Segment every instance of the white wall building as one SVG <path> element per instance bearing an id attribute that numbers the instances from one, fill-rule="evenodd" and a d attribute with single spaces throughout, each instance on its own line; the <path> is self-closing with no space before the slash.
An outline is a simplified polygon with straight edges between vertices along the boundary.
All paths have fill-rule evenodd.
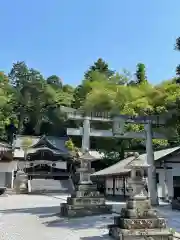
<path id="1" fill-rule="evenodd" d="M 0 142 L 0 187 L 13 188 L 14 177 L 15 177 L 17 170 L 22 170 L 26 172 L 31 180 L 36 179 L 42 178 L 44 179 L 48 178 L 60 180 L 69 179 L 69 175 L 68 164 L 71 157 L 69 152 L 64 145 L 68 138 L 59 138 L 48 136 L 17 136 L 12 145 L 5 143 Z M 96 160 L 104 156 L 95 151 L 90 151 L 90 153 Z M 27 142 L 28 139 L 29 147 L 24 152 L 23 148 L 24 142 Z"/>
<path id="2" fill-rule="evenodd" d="M 157 190 L 159 199 L 166 200 L 170 200 L 173 198 L 180 197 L 180 147 L 175 147 L 154 152 L 154 155 L 156 170 Z M 131 156 L 107 168 L 93 174 L 91 175 L 99 177 L 105 176 L 105 190 L 107 196 L 117 196 L 121 198 L 126 198 L 129 194 L 128 190 L 128 186 L 129 170 L 125 166 L 135 158 Z M 146 153 L 139 156 L 142 161 L 146 161 Z"/>
<path id="3" fill-rule="evenodd" d="M 8 144 L 3 142 L 0 142 L 0 187 L 6 187 L 11 188 L 13 185 L 14 174 L 14 170 L 16 170 L 17 166 L 16 161 L 13 161 L 13 156 L 12 149 L 11 145 Z"/>

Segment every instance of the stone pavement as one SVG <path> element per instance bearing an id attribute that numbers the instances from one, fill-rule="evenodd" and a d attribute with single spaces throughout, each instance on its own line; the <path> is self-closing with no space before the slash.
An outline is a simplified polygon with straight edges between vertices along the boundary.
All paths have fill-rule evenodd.
<path id="1" fill-rule="evenodd" d="M 87 240 L 109 240 L 107 225 L 113 223 L 113 215 L 108 215 L 88 217 L 70 220 L 67 220 L 59 217 L 58 215 L 60 203 L 65 202 L 67 197 L 62 195 L 54 196 L 51 195 L 47 196 L 25 195 L 11 195 L 13 196 L 0 197 L 0 240 L 36 240 L 34 239 L 43 240 Z M 180 212 L 172 211 L 168 206 L 158 207 L 158 211 L 164 214 L 168 219 L 170 227 L 179 229 L 180 225 Z M 123 206 L 123 202 L 122 204 L 116 203 L 114 207 L 119 209 Z"/>
<path id="2" fill-rule="evenodd" d="M 55 240 L 59 239 L 64 240 L 97 240 L 109 238 L 107 235 L 108 231 L 105 226 L 113 221 L 112 216 L 106 216 L 87 217 L 82 219 L 66 220 L 56 215 L 59 211 L 60 202 L 63 202 L 63 200 L 49 196 L 21 195 L 12 195 L 14 196 L 2 197 L 0 199 L 0 240 L 36 240 L 34 239 L 43 240 Z"/>

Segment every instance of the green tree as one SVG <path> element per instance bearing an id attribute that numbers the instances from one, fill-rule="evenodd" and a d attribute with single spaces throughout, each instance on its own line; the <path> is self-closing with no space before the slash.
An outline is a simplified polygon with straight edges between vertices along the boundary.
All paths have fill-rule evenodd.
<path id="1" fill-rule="evenodd" d="M 19 122 L 18 133 L 29 133 L 38 135 L 41 134 L 41 130 L 42 124 L 54 132 L 52 125 L 57 128 L 57 119 L 59 122 L 59 124 L 62 123 L 62 115 L 60 111 L 60 105 L 70 106 L 73 99 L 72 92 L 64 91 L 60 82 L 59 78 L 54 75 L 49 78 L 49 82 L 45 80 L 42 74 L 38 71 L 34 69 L 29 68 L 24 62 L 18 62 L 13 65 L 11 72 L 10 70 L 9 78 L 11 83 L 14 87 L 16 98 L 16 106 L 15 108 L 16 114 L 19 118 Z M 43 131 L 48 132 L 45 128 Z"/>
<path id="2" fill-rule="evenodd" d="M 45 79 L 39 71 L 30 68 L 23 62 L 14 63 L 8 77 L 0 71 L 0 137 L 4 139 L 9 139 L 9 135 L 12 134 L 12 126 L 19 128 L 17 133 L 28 134 L 35 134 L 39 135 L 44 134 L 60 136 L 65 129 L 67 123 L 65 118 L 60 109 L 61 106 L 72 107 L 82 109 L 87 112 L 96 111 L 104 111 L 113 112 L 131 115 L 136 115 L 161 114 L 170 110 L 174 110 L 179 112 L 180 108 L 180 86 L 178 82 L 179 76 L 177 71 L 177 77 L 161 83 L 157 85 L 150 84 L 147 80 L 145 66 L 141 63 L 137 64 L 136 78 L 134 81 L 131 75 L 126 69 L 119 73 L 111 70 L 106 62 L 99 58 L 88 70 L 84 75 L 82 82 L 75 88 L 67 84 L 63 84 L 58 76 L 53 75 Z M 176 115 L 164 130 L 169 131 L 175 136 L 177 142 L 179 142 L 180 130 L 180 120 L 177 113 Z M 111 140 L 112 144 L 102 144 L 107 152 L 111 152 L 108 147 L 113 148 L 113 144 L 117 146 L 116 152 L 122 153 L 123 149 L 123 143 L 115 143 Z M 126 128 L 130 130 L 139 131 L 143 130 L 143 127 L 139 125 L 127 125 Z M 98 127 L 107 129 L 112 126 L 102 123 L 99 127 L 98 123 L 93 123 L 93 127 L 98 128 Z M 159 146 L 166 143 L 162 141 L 154 140 L 155 145 Z M 180 51 L 180 37 L 176 43 L 176 49 Z M 142 143 L 136 140 L 129 142 L 137 145 Z M 118 148 L 121 144 L 122 151 Z M 168 138 L 172 139 L 172 135 Z"/>
<path id="3" fill-rule="evenodd" d="M 19 121 L 18 128 L 18 133 L 22 133 L 24 130 L 24 124 L 23 126 L 24 121 L 28 116 L 29 103 L 30 103 L 29 87 L 31 86 L 32 77 L 27 66 L 24 62 L 18 62 L 14 64 L 9 74 L 9 77 L 10 83 L 14 88 L 15 93 L 16 97 L 16 106 L 15 106 L 17 117 L 18 115 L 18 123 Z"/>
<path id="4" fill-rule="evenodd" d="M 75 88 L 73 96 L 72 108 L 73 107 L 77 109 L 81 107 L 83 105 L 87 95 L 91 90 L 91 85 L 89 80 L 84 80 L 81 85 L 79 85 Z"/>
<path id="5" fill-rule="evenodd" d="M 136 77 L 136 80 L 137 84 L 147 83 L 145 82 L 147 82 L 146 71 L 145 65 L 142 63 L 138 63 L 137 66 L 136 75 L 135 73 Z"/>
<path id="6" fill-rule="evenodd" d="M 180 63 L 176 68 L 176 73 L 177 77 L 176 82 L 179 83 L 180 83 Z M 180 51 L 180 38 L 179 36 L 176 40 L 175 46 L 175 50 Z"/>
<path id="7" fill-rule="evenodd" d="M 74 92 L 74 88 L 68 84 L 64 84 L 66 85 L 63 85 L 63 92 L 71 94 L 75 93 Z"/>
<path id="8" fill-rule="evenodd" d="M 100 58 L 95 62 L 94 63 L 85 74 L 85 79 L 88 79 L 94 81 L 90 78 L 92 78 L 91 74 L 96 71 L 100 73 L 105 75 L 105 76 L 109 78 L 110 77 L 113 75 L 114 75 L 115 72 L 109 69 L 109 67 L 107 63 L 101 58 Z"/>
<path id="9" fill-rule="evenodd" d="M 14 109 L 15 103 L 16 101 L 14 92 L 12 87 L 9 83 L 9 80 L 7 76 L 2 72 L 0 72 L 0 139 L 7 140 L 10 142 L 11 142 L 13 134 L 15 131 L 15 126 L 17 123 L 17 119 L 14 114 Z"/>
<path id="10" fill-rule="evenodd" d="M 52 75 L 47 78 L 47 83 L 51 85 L 56 88 L 62 88 L 62 83 L 61 79 L 57 76 L 56 75 Z"/>
<path id="11" fill-rule="evenodd" d="M 87 95 L 90 93 L 91 89 L 91 83 L 94 82 L 100 82 L 109 79 L 111 79 L 115 73 L 115 72 L 110 69 L 108 65 L 103 59 L 99 58 L 85 73 L 84 75 L 84 79 L 81 84 L 77 86 L 74 92 L 74 100 L 72 106 L 72 107 L 79 108 L 82 106 L 85 100 Z M 116 81 L 118 77 L 116 74 Z"/>

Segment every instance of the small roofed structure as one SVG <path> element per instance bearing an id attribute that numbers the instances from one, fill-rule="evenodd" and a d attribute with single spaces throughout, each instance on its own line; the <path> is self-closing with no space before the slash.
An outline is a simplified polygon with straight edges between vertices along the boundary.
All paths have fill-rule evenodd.
<path id="1" fill-rule="evenodd" d="M 126 175 L 131 171 L 125 167 L 133 160 L 135 155 L 132 156 L 131 156 L 122 160 L 115 164 L 109 167 L 99 171 L 92 174 L 92 176 L 106 176 L 111 175 L 109 176 L 116 175 Z M 155 161 L 167 156 L 168 155 L 176 151 L 180 150 L 180 146 L 172 148 L 170 148 L 154 152 L 154 159 Z M 143 154 L 139 156 L 139 159 L 143 162 L 147 161 L 146 160 L 147 154 Z M 134 154 L 136 154 L 135 152 Z"/>
<path id="2" fill-rule="evenodd" d="M 11 188 L 13 183 L 14 169 L 16 167 L 14 162 L 13 159 L 13 151 L 11 145 L 5 142 L 0 142 L 0 187 L 9 188 Z"/>
<path id="3" fill-rule="evenodd" d="M 157 151 L 154 152 L 154 157 L 156 169 L 156 177 L 158 193 L 158 198 L 166 200 L 170 200 L 175 197 L 180 196 L 180 163 L 179 159 L 180 151 L 180 146 L 175 147 Z M 135 156 L 130 156 L 109 167 L 94 173 L 90 176 L 98 178 L 105 178 L 105 192 L 107 196 L 115 196 L 121 199 L 128 198 L 129 194 L 127 187 L 129 179 L 129 174 L 131 170 L 126 167 L 132 162 Z M 139 160 L 142 161 L 142 164 L 146 162 L 147 154 L 142 154 L 139 156 Z"/>

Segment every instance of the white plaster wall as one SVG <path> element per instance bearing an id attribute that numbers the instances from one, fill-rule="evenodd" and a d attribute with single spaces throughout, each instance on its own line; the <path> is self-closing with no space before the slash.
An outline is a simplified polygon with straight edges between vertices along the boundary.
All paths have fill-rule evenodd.
<path id="1" fill-rule="evenodd" d="M 159 175 L 159 183 L 157 183 L 157 189 L 158 197 L 160 198 L 164 198 L 165 196 L 165 185 L 164 187 L 165 183 L 165 174 L 164 169 L 156 169 L 156 173 L 160 174 Z"/>
<path id="2" fill-rule="evenodd" d="M 166 169 L 166 171 L 165 173 L 164 169 L 156 169 L 156 172 L 159 173 L 159 184 L 157 184 L 158 196 L 159 197 L 166 197 L 166 193 L 171 199 L 174 195 L 173 182 L 173 176 L 180 176 L 180 163 L 178 163 L 179 160 L 180 162 L 180 156 L 175 156 L 170 158 L 166 160 L 169 161 L 173 161 L 173 163 L 168 163 L 167 161 L 166 166 L 168 167 L 172 167 L 172 169 Z M 165 178 L 166 178 L 166 182 L 165 182 Z M 166 191 L 165 186 L 167 189 Z M 166 185 L 164 184 L 166 183 Z M 176 162 L 177 161 L 177 164 Z M 166 173 L 166 176 L 165 175 Z"/>
<path id="3" fill-rule="evenodd" d="M 0 172 L 11 172 L 15 170 L 17 170 L 17 161 L 13 161 L 11 162 L 0 162 Z"/>
<path id="4" fill-rule="evenodd" d="M 171 157 L 166 161 L 173 161 L 173 163 L 166 163 L 167 168 L 168 167 L 172 167 L 172 169 L 168 169 L 164 170 L 163 168 L 161 169 L 156 169 L 156 173 L 160 174 L 159 175 L 159 182 L 157 185 L 158 197 L 160 198 L 164 198 L 168 197 L 169 198 L 173 198 L 174 194 L 173 183 L 173 176 L 180 176 L 180 156 L 174 156 L 176 157 Z M 106 194 L 108 194 L 112 195 L 113 193 L 113 180 L 112 178 L 108 178 L 106 181 Z M 121 186 L 121 180 L 115 180 L 115 187 L 117 187 L 117 188 Z M 128 178 L 126 181 L 126 186 L 125 193 L 127 197 L 130 193 L 127 191 L 128 185 Z M 115 189 L 115 194 L 118 195 L 123 194 L 121 193 Z M 160 167 L 159 161 L 157 164 Z M 109 191 L 108 189 L 109 187 Z"/>
<path id="5" fill-rule="evenodd" d="M 173 176 L 174 172 L 173 174 L 173 169 L 168 169 L 167 172 L 167 185 L 168 193 L 168 197 L 172 198 L 174 196 L 173 181 Z M 179 170 L 179 174 L 180 176 L 180 172 Z"/>
<path id="6" fill-rule="evenodd" d="M 67 168 L 67 162 L 62 161 L 58 161 L 54 163 L 56 164 L 55 168 L 62 169 L 66 170 Z"/>
<path id="7" fill-rule="evenodd" d="M 106 194 L 109 195 L 113 195 L 113 178 L 109 178 L 111 177 L 107 178 L 106 179 Z"/>
<path id="8" fill-rule="evenodd" d="M 13 154 L 14 158 L 24 158 L 24 151 L 21 149 L 15 149 L 14 152 L 14 156 Z"/>
<path id="9" fill-rule="evenodd" d="M 115 178 L 115 195 L 123 195 L 124 194 L 122 190 L 123 186 L 124 188 L 123 183 L 123 179 L 121 178 Z"/>
<path id="10" fill-rule="evenodd" d="M 132 193 L 129 191 L 128 190 L 129 186 L 130 187 L 129 183 L 130 177 L 128 177 L 126 178 L 125 187 L 125 195 L 128 196 Z"/>
<path id="11" fill-rule="evenodd" d="M 180 176 L 180 163 L 171 163 L 172 171 L 172 176 Z"/>
<path id="12" fill-rule="evenodd" d="M 170 197 L 173 197 L 174 196 L 173 181 L 173 176 L 180 176 L 180 156 L 176 156 L 171 158 L 170 157 L 169 161 L 173 161 L 173 163 L 167 163 L 168 168 L 169 167 L 172 167 L 172 169 L 168 169 L 168 193 Z"/>
<path id="13" fill-rule="evenodd" d="M 164 170 L 162 169 L 157 169 L 156 172 L 159 173 L 159 182 L 157 185 L 158 197 L 160 198 L 164 198 L 166 197 L 165 188 L 165 183 Z M 173 196 L 173 183 L 172 172 L 169 168 L 167 171 L 167 190 L 167 195 L 171 197 Z M 124 192 L 120 189 L 124 187 L 123 182 L 123 180 L 119 178 L 116 178 L 115 181 L 115 191 L 115 195 L 124 195 Z M 107 178 L 105 182 L 106 186 L 106 194 L 109 195 L 113 195 L 113 178 L 109 177 L 110 178 Z M 127 178 L 125 184 L 125 195 L 129 197 L 130 193 L 128 190 L 129 184 L 129 179 L 131 178 Z M 119 190 L 116 189 L 117 188 L 119 188 Z"/>
<path id="14" fill-rule="evenodd" d="M 168 197 L 172 198 L 174 194 L 173 187 L 173 169 L 165 169 L 167 170 L 161 169 L 156 169 L 156 173 L 159 173 L 159 183 L 157 185 L 158 197 L 160 198 L 164 198 Z M 180 176 L 180 172 L 179 170 L 179 174 Z"/>
<path id="15" fill-rule="evenodd" d="M 13 161 L 11 162 L 0 162 L 0 176 L 1 182 L 0 180 L 0 185 L 13 188 L 14 172 L 16 169 L 17 171 L 17 161 Z M 7 173 L 11 173 L 11 181 L 9 178 L 8 180 L 6 179 Z"/>

